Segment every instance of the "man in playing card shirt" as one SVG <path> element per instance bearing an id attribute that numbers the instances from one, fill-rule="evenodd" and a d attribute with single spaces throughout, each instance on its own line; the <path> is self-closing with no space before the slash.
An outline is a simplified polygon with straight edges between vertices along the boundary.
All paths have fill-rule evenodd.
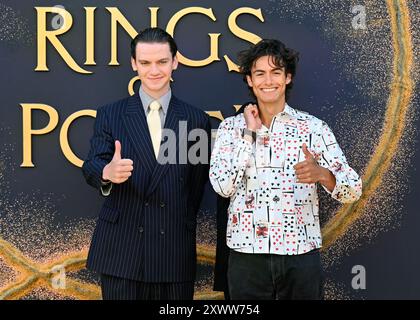
<path id="1" fill-rule="evenodd" d="M 319 218 L 317 184 L 321 185 L 333 198 L 343 203 L 354 202 L 361 196 L 362 184 L 360 177 L 349 165 L 331 130 L 325 122 L 289 106 L 287 102 L 292 87 L 298 60 L 298 53 L 276 40 L 263 40 L 247 50 L 240 53 L 240 70 L 257 103 L 247 105 L 242 113 L 224 120 L 219 127 L 210 163 L 210 180 L 215 191 L 221 196 L 230 199 L 226 237 L 226 243 L 230 249 L 227 274 L 230 297 L 234 299 L 322 299 L 323 289 L 319 249 L 322 245 Z"/>

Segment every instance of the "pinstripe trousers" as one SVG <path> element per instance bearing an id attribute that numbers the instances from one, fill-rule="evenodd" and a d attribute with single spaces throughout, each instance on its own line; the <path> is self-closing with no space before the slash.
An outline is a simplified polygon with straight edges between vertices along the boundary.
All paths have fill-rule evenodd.
<path id="1" fill-rule="evenodd" d="M 194 282 L 164 283 L 150 283 L 127 279 L 120 278 L 113 276 L 101 274 L 101 287 L 103 300 L 192 300 L 194 291 Z"/>

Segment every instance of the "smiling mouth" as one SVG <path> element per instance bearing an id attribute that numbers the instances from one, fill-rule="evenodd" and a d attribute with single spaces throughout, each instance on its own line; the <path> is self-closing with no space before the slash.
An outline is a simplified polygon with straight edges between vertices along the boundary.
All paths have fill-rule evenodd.
<path id="1" fill-rule="evenodd" d="M 273 92 L 278 88 L 264 88 L 260 90 L 264 91 L 262 92 Z"/>

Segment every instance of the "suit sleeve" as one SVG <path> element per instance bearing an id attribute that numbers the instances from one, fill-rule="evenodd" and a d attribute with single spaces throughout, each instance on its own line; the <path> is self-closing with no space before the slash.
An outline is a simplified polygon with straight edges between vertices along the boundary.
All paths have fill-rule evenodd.
<path id="1" fill-rule="evenodd" d="M 102 173 L 103 169 L 112 159 L 114 151 L 114 140 L 111 135 L 108 119 L 104 108 L 98 109 L 94 127 L 94 132 L 90 142 L 90 150 L 86 159 L 82 167 L 83 174 L 88 184 L 97 189 L 101 190 L 101 195 L 108 196 L 113 184 L 104 185 L 102 181 Z"/>
<path id="2" fill-rule="evenodd" d="M 338 144 L 334 135 L 328 125 L 324 122 L 322 122 L 321 126 L 316 138 L 315 149 L 316 155 L 318 162 L 321 166 L 326 168 L 333 173 L 336 179 L 336 185 L 333 191 L 331 193 L 326 187 L 322 186 L 331 196 L 333 198 L 343 203 L 350 203 L 359 199 L 362 193 L 362 182 L 359 176 L 349 165 L 343 152 Z"/>

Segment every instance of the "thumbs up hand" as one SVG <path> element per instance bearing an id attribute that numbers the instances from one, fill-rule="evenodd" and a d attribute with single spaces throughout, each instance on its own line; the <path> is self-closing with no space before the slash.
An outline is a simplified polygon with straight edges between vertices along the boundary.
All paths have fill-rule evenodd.
<path id="1" fill-rule="evenodd" d="M 117 184 L 120 184 L 128 180 L 132 173 L 133 169 L 133 161 L 129 159 L 122 159 L 121 154 L 121 145 L 120 141 L 116 140 L 115 143 L 115 148 L 114 155 L 110 163 L 105 166 L 103 170 L 102 179 L 106 181 L 110 181 Z"/>
<path id="2" fill-rule="evenodd" d="M 294 166 L 295 171 L 298 183 L 308 183 L 308 184 L 320 182 L 324 180 L 326 174 L 330 174 L 329 173 L 328 169 L 322 167 L 318 165 L 317 161 L 308 149 L 305 142 L 302 147 L 302 150 L 305 156 L 305 161 L 299 163 Z M 326 169 L 328 173 L 325 171 Z"/>
<path id="3" fill-rule="evenodd" d="M 115 150 L 113 158 L 113 160 L 121 160 L 121 144 L 117 139 L 115 142 Z"/>
<path id="4" fill-rule="evenodd" d="M 305 143 L 302 145 L 302 149 L 304 153 L 305 157 L 306 160 L 311 161 L 311 160 L 315 160 L 314 156 L 312 154 L 308 149 L 306 144 Z"/>

